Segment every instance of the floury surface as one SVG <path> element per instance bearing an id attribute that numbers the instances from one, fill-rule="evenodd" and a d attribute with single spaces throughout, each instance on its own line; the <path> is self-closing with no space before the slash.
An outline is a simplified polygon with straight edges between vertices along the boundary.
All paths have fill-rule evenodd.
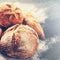
<path id="1" fill-rule="evenodd" d="M 4 55 L 0 54 L 0 59 L 3 60 L 60 60 L 60 3 L 59 5 L 60 1 L 60 0 L 27 0 L 29 1 L 25 0 L 9 0 L 11 1 L 7 0 L 0 0 L 0 3 L 4 2 L 2 3 L 7 2 L 13 2 L 17 5 L 23 9 L 23 11 L 31 11 L 40 23 L 42 26 L 44 30 L 45 35 L 45 39 L 43 40 L 40 39 L 41 44 L 40 45 L 38 51 L 33 57 L 25 59 L 18 59 L 10 58 L 6 56 L 2 56 Z"/>

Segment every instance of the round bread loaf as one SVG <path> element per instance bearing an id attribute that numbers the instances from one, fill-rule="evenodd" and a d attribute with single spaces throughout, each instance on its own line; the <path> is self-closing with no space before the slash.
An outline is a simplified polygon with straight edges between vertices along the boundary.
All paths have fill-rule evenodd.
<path id="1" fill-rule="evenodd" d="M 17 25 L 19 24 L 15 25 L 7 29 L 4 33 L 1 39 L 0 44 L 0 51 L 5 53 L 7 55 L 11 57 L 20 58 L 27 58 L 33 56 L 36 52 L 38 47 L 39 41 L 37 33 L 34 31 L 36 30 L 34 30 L 30 27 L 26 25 Z"/>
<path id="2" fill-rule="evenodd" d="M 7 27 L 11 25 L 23 23 L 22 22 L 24 18 L 23 15 L 22 10 L 13 4 L 11 3 L 8 3 L 0 5 L 0 26 L 2 26 Z"/>

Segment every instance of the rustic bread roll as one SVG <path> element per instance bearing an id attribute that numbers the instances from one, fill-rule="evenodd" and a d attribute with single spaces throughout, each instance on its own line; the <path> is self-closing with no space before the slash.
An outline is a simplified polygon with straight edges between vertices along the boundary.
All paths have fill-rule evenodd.
<path id="1" fill-rule="evenodd" d="M 0 51 L 5 53 L 7 55 L 11 57 L 20 58 L 27 58 L 33 56 L 36 52 L 38 47 L 39 41 L 37 33 L 34 31 L 36 30 L 34 30 L 28 26 L 26 25 L 17 25 L 19 24 L 15 25 L 7 29 L 4 33 L 1 39 L 0 44 Z"/>
<path id="2" fill-rule="evenodd" d="M 38 34 L 41 39 L 45 39 L 45 35 L 42 27 L 35 17 L 33 16 L 34 15 L 30 13 L 32 12 L 27 12 L 25 15 L 25 19 L 23 20 L 23 24 L 25 24 L 29 26 L 35 30 Z"/>
<path id="3" fill-rule="evenodd" d="M 10 26 L 17 24 L 21 24 L 24 18 L 23 15 L 22 10 L 12 3 L 2 3 L 4 4 L 0 4 L 0 39 L 3 33 L 1 32 L 3 32 Z M 2 27 L 3 27 L 3 28 L 2 29 Z"/>
<path id="4" fill-rule="evenodd" d="M 0 5 L 0 26 L 3 26 L 7 27 L 11 25 L 18 24 L 22 23 L 22 22 L 24 18 L 23 17 L 22 10 L 13 4 L 11 3 L 8 3 Z"/>
<path id="5" fill-rule="evenodd" d="M 6 28 L 4 29 L 6 29 L 11 26 L 17 24 L 25 24 L 29 26 L 35 30 L 38 34 L 41 39 L 44 39 L 45 37 L 44 32 L 42 26 L 38 23 L 36 18 L 31 14 L 31 11 L 30 13 L 26 12 L 28 13 L 23 13 L 21 9 L 17 7 L 15 7 L 17 6 L 11 3 L 7 3 L 0 6 L 0 27 L 4 33 L 5 30 L 1 28 L 2 26 Z"/>

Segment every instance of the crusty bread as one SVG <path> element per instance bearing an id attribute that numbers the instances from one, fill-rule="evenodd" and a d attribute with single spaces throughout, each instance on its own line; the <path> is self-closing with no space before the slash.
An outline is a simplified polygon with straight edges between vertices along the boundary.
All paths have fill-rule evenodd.
<path id="1" fill-rule="evenodd" d="M 7 28 L 16 24 L 24 24 L 29 26 L 35 30 L 42 39 L 46 38 L 45 37 L 44 32 L 42 26 L 38 23 L 36 18 L 30 13 L 32 12 L 28 13 L 28 12 L 24 14 L 20 8 L 16 7 L 17 6 L 11 3 L 6 3 L 8 4 L 4 4 L 0 6 L 0 29 L 1 27 L 2 26 Z M 3 30 L 3 29 L 2 28 L 2 30 Z"/>
<path id="2" fill-rule="evenodd" d="M 4 33 L 1 39 L 0 44 L 0 51 L 3 52 L 4 51 L 8 56 L 18 58 L 27 58 L 33 56 L 36 52 L 38 47 L 39 41 L 37 33 L 34 31 L 36 30 L 34 30 L 28 26 L 26 25 L 22 25 L 16 24 L 18 25 L 14 25 L 14 26 L 7 29 Z"/>
<path id="3" fill-rule="evenodd" d="M 0 6 L 0 38 L 1 36 L 0 45 L 0 51 L 5 54 L 11 57 L 20 58 L 27 58 L 33 56 L 36 52 L 38 47 L 39 41 L 38 35 L 43 39 L 45 36 L 42 28 L 40 24 L 36 21 L 35 17 L 32 17 L 34 16 L 29 13 L 25 13 L 27 14 L 22 13 L 21 9 L 17 7 L 13 4 L 11 4 L 7 3 L 9 4 L 4 4 Z M 5 28 L 2 28 L 3 27 Z"/>
<path id="4" fill-rule="evenodd" d="M 25 19 L 23 20 L 25 24 L 29 26 L 35 30 L 38 34 L 41 39 L 44 39 L 45 37 L 44 32 L 42 27 L 35 17 L 34 18 L 33 14 L 30 13 L 32 12 L 27 12 L 25 16 Z"/>
<path id="5" fill-rule="evenodd" d="M 13 4 L 11 3 L 6 3 L 8 4 L 4 4 L 0 5 L 0 26 L 4 26 L 7 27 L 11 25 L 18 24 L 22 23 L 22 22 L 24 18 L 22 12 L 22 10 Z"/>

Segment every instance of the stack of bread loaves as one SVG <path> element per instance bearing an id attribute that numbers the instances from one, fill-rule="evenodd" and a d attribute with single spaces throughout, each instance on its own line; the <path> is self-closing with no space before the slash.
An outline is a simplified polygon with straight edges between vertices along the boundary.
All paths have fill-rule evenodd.
<path id="1" fill-rule="evenodd" d="M 0 52 L 4 54 L 5 54 L 10 57 L 21 58 L 27 58 L 33 56 L 36 52 L 38 48 L 39 43 L 39 39 L 38 35 L 43 39 L 44 38 L 44 34 L 43 30 L 41 26 L 36 20 L 30 13 L 23 14 L 21 9 L 10 3 L 11 4 L 4 4 L 0 6 Z"/>

